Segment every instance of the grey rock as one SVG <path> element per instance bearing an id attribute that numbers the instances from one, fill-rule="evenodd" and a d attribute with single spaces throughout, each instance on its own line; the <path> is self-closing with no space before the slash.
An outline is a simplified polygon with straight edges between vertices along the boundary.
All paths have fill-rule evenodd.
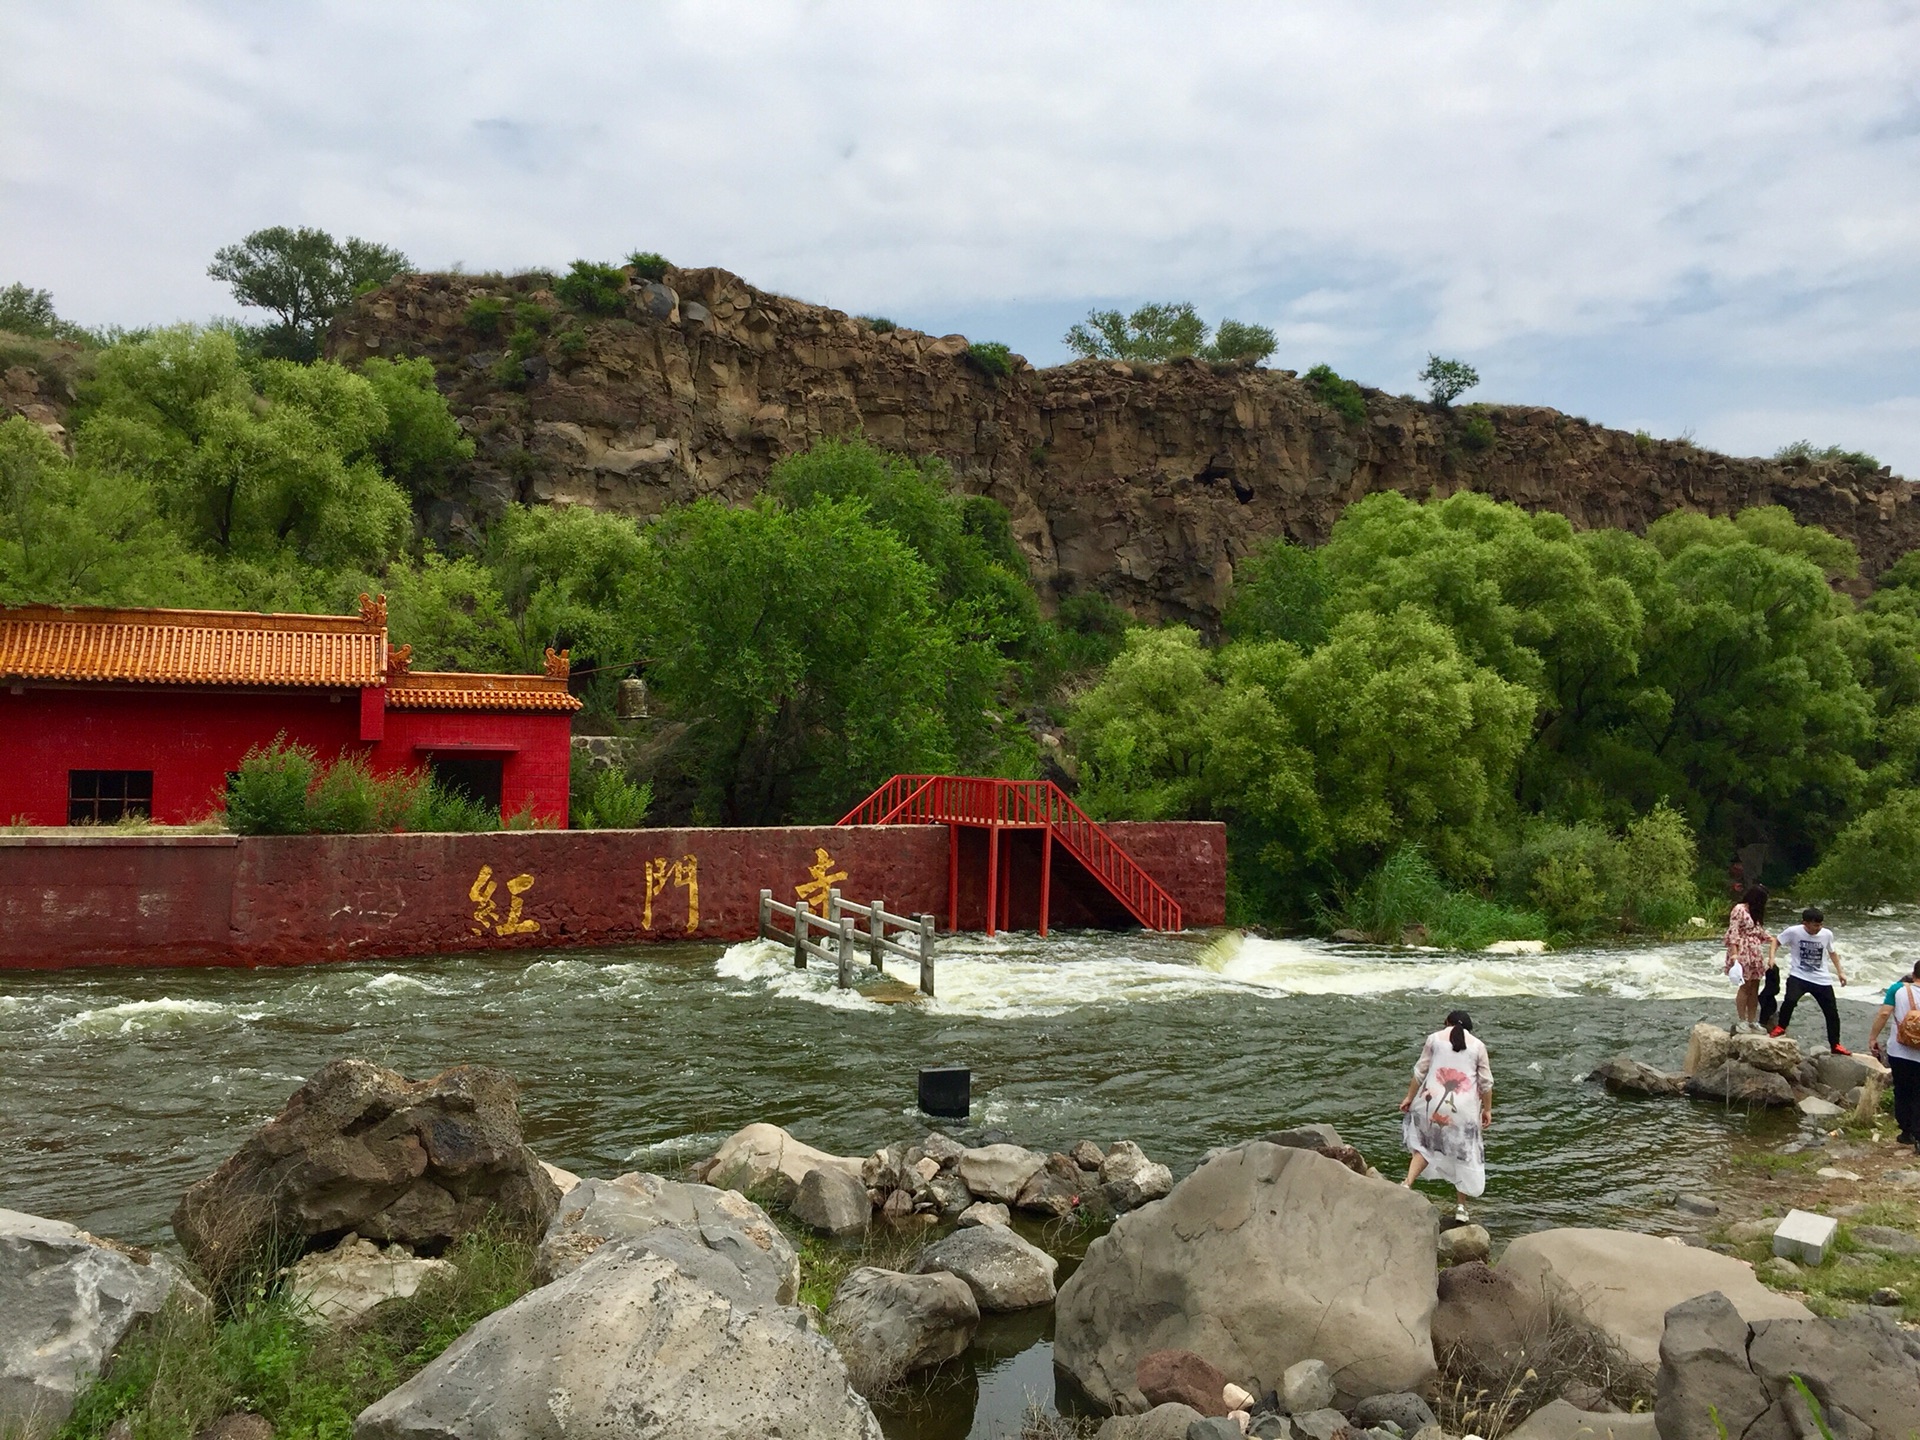
<path id="1" fill-rule="evenodd" d="M 1056 1312 L 1055 1360 L 1102 1406 L 1134 1382 L 1135 1367 L 1146 1353 L 1166 1347 L 1194 1350 L 1257 1393 L 1276 1387 L 1286 1368 L 1302 1360 L 1331 1354 L 1342 1362 L 1337 1384 L 1350 1395 L 1407 1391 L 1426 1383 L 1435 1369 L 1428 1327 L 1436 1301 L 1436 1226 L 1429 1202 L 1399 1187 L 1366 1179 L 1315 1152 L 1255 1142 L 1228 1151 L 1187 1176 L 1165 1200 L 1124 1216 L 1089 1248 L 1083 1263 L 1062 1289 Z"/>
<path id="2" fill-rule="evenodd" d="M 50 1434 L 67 1418 L 77 1393 L 102 1369 L 122 1339 L 139 1319 L 158 1313 L 181 1280 L 170 1264 L 144 1251 L 105 1243 L 67 1223 L 0 1209 L 0 1434 L 32 1438 Z"/>
<path id="3" fill-rule="evenodd" d="M 784 1235 L 760 1207 L 734 1191 L 667 1180 L 651 1174 L 631 1174 L 612 1180 L 584 1180 L 569 1195 L 549 1226 L 536 1255 L 536 1275 L 544 1284 L 572 1272 L 603 1246 L 615 1242 L 664 1255 L 692 1277 L 729 1298 L 746 1304 L 791 1303 L 799 1291 L 798 1257 Z"/>
<path id="4" fill-rule="evenodd" d="M 1436 1250 L 1438 1262 L 1443 1268 L 1478 1261 L 1485 1261 L 1490 1257 L 1491 1237 L 1485 1228 L 1475 1224 L 1452 1226 L 1439 1233 Z"/>
<path id="5" fill-rule="evenodd" d="M 966 1147 L 942 1132 L 935 1131 L 929 1133 L 920 1143 L 920 1148 L 925 1155 L 936 1160 L 943 1171 L 952 1168 L 966 1152 Z"/>
<path id="6" fill-rule="evenodd" d="M 1026 1212 L 1058 1217 L 1068 1214 L 1079 1205 L 1082 1193 L 1090 1187 L 1089 1179 L 1067 1155 L 1055 1152 L 1022 1189 L 1016 1201 L 1017 1207 Z"/>
<path id="7" fill-rule="evenodd" d="M 863 1266 L 850 1273 L 838 1288 L 827 1315 L 827 1326 L 846 1361 L 853 1386 L 869 1396 L 907 1375 L 965 1353 L 981 1316 L 970 1287 L 955 1275 L 944 1273 L 909 1275 Z"/>
<path id="8" fill-rule="evenodd" d="M 1107 1154 L 1099 1172 L 1101 1187 L 1109 1202 L 1118 1210 L 1132 1210 L 1165 1196 L 1172 1190 L 1172 1176 L 1169 1167 L 1150 1161 L 1138 1145 L 1130 1141 L 1119 1141 Z"/>
<path id="9" fill-rule="evenodd" d="M 864 1233 L 871 1220 L 872 1213 L 867 1190 L 857 1179 L 836 1168 L 820 1167 L 809 1172 L 800 1183 L 789 1210 L 796 1219 L 818 1233 L 841 1237 Z"/>
<path id="10" fill-rule="evenodd" d="M 1718 1215 L 1720 1208 L 1717 1202 L 1702 1196 L 1682 1194 L 1677 1196 L 1674 1202 L 1676 1208 L 1685 1214 L 1703 1217 Z"/>
<path id="11" fill-rule="evenodd" d="M 1625 1055 L 1619 1055 L 1605 1062 L 1588 1075 L 1588 1081 L 1602 1084 L 1609 1092 L 1657 1097 L 1671 1097 L 1683 1093 L 1687 1082 L 1687 1075 L 1664 1072 Z"/>
<path id="12" fill-rule="evenodd" d="M 655 281 L 637 287 L 637 296 L 641 310 L 652 318 L 664 320 L 671 319 L 679 305 L 679 298 L 674 290 L 663 283 Z"/>
<path id="13" fill-rule="evenodd" d="M 1868 1296 L 1868 1305 L 1874 1307 L 1887 1307 L 1898 1308 L 1904 1304 L 1902 1292 L 1893 1287 L 1879 1287 Z"/>
<path id="14" fill-rule="evenodd" d="M 720 1145 L 701 1178 L 715 1187 L 757 1193 L 769 1187 L 787 1188 L 790 1197 L 809 1170 L 822 1166 L 837 1168 L 858 1178 L 862 1162 L 848 1157 L 834 1156 L 798 1141 L 783 1128 L 762 1122 L 743 1127 Z"/>
<path id="15" fill-rule="evenodd" d="M 559 1190 L 521 1137 L 515 1081 L 502 1070 L 462 1065 L 419 1083 L 360 1059 L 328 1063 L 296 1091 L 280 1114 L 252 1136 L 209 1177 L 190 1187 L 172 1215 L 173 1230 L 189 1256 L 217 1286 L 236 1276 L 268 1244 L 353 1233 L 417 1250 L 442 1248 L 487 1221 L 539 1231 L 545 1229 L 559 1205 Z"/>
<path id="16" fill-rule="evenodd" d="M 1141 1414 L 1116 1414 L 1105 1420 L 1097 1431 L 1096 1440 L 1186 1440 L 1188 1426 L 1204 1417 L 1185 1404 L 1167 1403 L 1150 1409 Z"/>
<path id="17" fill-rule="evenodd" d="M 1507 1432 L 1508 1440 L 1662 1440 L 1653 1414 L 1592 1413 L 1580 1410 L 1561 1398 L 1536 1411 L 1517 1427 Z"/>
<path id="18" fill-rule="evenodd" d="M 957 1223 L 961 1228 L 970 1228 L 978 1226 L 1010 1226 L 1011 1214 L 1007 1206 L 993 1202 L 973 1202 L 958 1218 Z"/>
<path id="19" fill-rule="evenodd" d="M 1821 1089 L 1837 1093 L 1843 1093 L 1865 1084 L 1870 1072 L 1868 1066 L 1857 1057 L 1822 1054 L 1814 1057 L 1811 1062 L 1815 1073 L 1815 1085 Z"/>
<path id="20" fill-rule="evenodd" d="M 533 355 L 521 359 L 520 366 L 522 373 L 530 383 L 543 383 L 551 377 L 551 362 L 543 355 Z"/>
<path id="21" fill-rule="evenodd" d="M 1334 930 L 1329 938 L 1344 943 L 1371 943 L 1371 937 L 1366 932 L 1349 927 Z"/>
<path id="22" fill-rule="evenodd" d="M 1077 1168 L 1084 1171 L 1098 1171 L 1105 1158 L 1104 1153 L 1098 1145 L 1088 1140 L 1081 1140 L 1074 1145 L 1069 1154 Z"/>
<path id="23" fill-rule="evenodd" d="M 1345 1143 L 1336 1128 L 1327 1123 L 1312 1122 L 1275 1131 L 1261 1137 L 1267 1143 L 1285 1147 L 1318 1150 L 1325 1148 L 1340 1149 Z"/>
<path id="24" fill-rule="evenodd" d="M 1727 1228 L 1728 1237 L 1738 1243 L 1750 1243 L 1763 1240 L 1770 1240 L 1779 1223 L 1779 1218 L 1760 1217 L 1732 1222 Z"/>
<path id="25" fill-rule="evenodd" d="M 1045 1156 L 1012 1144 L 994 1144 L 966 1151 L 957 1163 L 957 1173 L 975 1198 L 1013 1205 L 1026 1185 L 1046 1163 Z"/>
<path id="26" fill-rule="evenodd" d="M 312 1252 L 300 1258 L 287 1274 L 287 1288 L 291 1298 L 322 1324 L 332 1324 L 361 1315 L 389 1299 L 411 1297 L 428 1277 L 453 1274 L 454 1265 L 443 1259 L 422 1259 L 400 1245 L 381 1247 L 350 1232 L 333 1250 Z"/>
<path id="27" fill-rule="evenodd" d="M 1441 1271 L 1437 1284 L 1438 1303 L 1431 1324 L 1434 1354 L 1442 1360 L 1456 1351 L 1481 1368 L 1496 1371 L 1517 1367 L 1533 1338 L 1545 1330 L 1548 1310 L 1541 1296 L 1481 1262 L 1468 1262 Z"/>
<path id="28" fill-rule="evenodd" d="M 614 1241 L 563 1277 L 478 1322 L 416 1376 L 359 1414 L 354 1440 L 565 1440 L 590 1433 L 660 1440 L 727 1440 L 745 1434 L 777 1434 L 784 1440 L 881 1440 L 881 1429 L 865 1401 L 852 1388 L 840 1354 L 793 1306 L 742 1306 L 695 1282 L 663 1257 Z"/>
<path id="29" fill-rule="evenodd" d="M 708 325 L 711 320 L 711 313 L 705 305 L 695 301 L 684 301 L 679 305 L 681 323 L 689 325 Z"/>
<path id="30" fill-rule="evenodd" d="M 1369 1427 L 1391 1425 L 1404 1435 L 1411 1436 L 1428 1426 L 1438 1422 L 1425 1398 L 1410 1392 L 1363 1397 L 1352 1406 L 1351 1417 L 1358 1424 Z"/>
<path id="31" fill-rule="evenodd" d="M 1847 1113 L 1841 1106 L 1815 1095 L 1807 1095 L 1796 1101 L 1796 1107 L 1803 1116 L 1812 1119 L 1830 1119 Z"/>
<path id="32" fill-rule="evenodd" d="M 1906 1231 L 1880 1225 L 1853 1225 L 1849 1232 L 1853 1240 L 1863 1248 L 1883 1254 L 1898 1256 L 1920 1256 L 1920 1237 Z"/>
<path id="33" fill-rule="evenodd" d="M 1237 1422 L 1225 1417 L 1202 1417 L 1189 1423 L 1186 1433 L 1186 1440 L 1242 1440 L 1242 1433 Z"/>
<path id="34" fill-rule="evenodd" d="M 1007 1312 L 1041 1306 L 1055 1299 L 1056 1260 L 1009 1229 L 996 1226 L 979 1226 L 957 1231 L 926 1248 L 915 1263 L 914 1273 L 948 1272 L 967 1282 L 982 1312 Z"/>
<path id="35" fill-rule="evenodd" d="M 1322 1360 L 1309 1358 L 1296 1363 L 1286 1369 L 1277 1388 L 1283 1407 L 1295 1416 L 1328 1408 L 1332 1405 L 1338 1392 L 1332 1372 Z"/>
<path id="36" fill-rule="evenodd" d="M 1792 1087 L 1785 1077 L 1775 1072 L 1760 1069 L 1736 1060 L 1728 1059 L 1712 1069 L 1692 1077 L 1686 1084 L 1685 1093 L 1693 1098 L 1749 1107 L 1778 1108 L 1791 1107 L 1795 1102 Z"/>
<path id="37" fill-rule="evenodd" d="M 1729 1058 L 1736 1062 L 1790 1079 L 1796 1076 L 1803 1058 L 1796 1043 L 1790 1036 L 1775 1037 L 1751 1032 L 1746 1032 L 1732 1037 L 1729 1044 Z"/>
<path id="38" fill-rule="evenodd" d="M 1293 1433 L 1291 1423 L 1288 1417 L 1268 1412 L 1253 1417 L 1248 1432 L 1256 1440 L 1292 1440 Z"/>
<path id="39" fill-rule="evenodd" d="M 1329 1408 L 1319 1408 L 1303 1412 L 1295 1411 L 1290 1419 L 1295 1433 L 1310 1440 L 1336 1440 L 1351 1433 L 1352 1428 L 1346 1416 L 1337 1410 Z"/>
<path id="40" fill-rule="evenodd" d="M 935 1176 L 928 1184 L 928 1192 L 942 1218 L 953 1219 L 961 1215 L 976 1202 L 966 1186 L 955 1173 L 948 1171 Z"/>

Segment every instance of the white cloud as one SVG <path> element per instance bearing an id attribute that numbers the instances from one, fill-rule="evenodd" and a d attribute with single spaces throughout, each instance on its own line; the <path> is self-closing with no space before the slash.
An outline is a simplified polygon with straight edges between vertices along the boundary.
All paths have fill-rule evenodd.
<path id="1" fill-rule="evenodd" d="M 1920 9 L 1905 4 L 1570 4 L 1018 5 L 689 4 L 671 5 L 125 4 L 10 7 L 0 30 L 0 277 L 52 288 L 66 313 L 90 322 L 159 320 L 227 308 L 204 268 L 214 248 L 264 223 L 312 223 L 401 245 L 421 263 L 514 266 L 654 248 L 686 262 L 723 264 L 772 289 L 944 328 L 986 312 L 1039 361 L 1057 358 L 1060 308 L 1183 296 L 1281 330 L 1289 366 L 1329 359 L 1391 389 L 1405 388 L 1428 348 L 1470 355 L 1503 397 L 1646 415 L 1673 429 L 1739 413 L 1745 426 L 1819 394 L 1809 422 L 1876 424 L 1874 408 L 1920 390 L 1913 336 L 1920 302 Z M 1889 456 L 1920 473 L 1920 435 L 1890 422 Z M 1632 375 L 1678 372 L 1687 382 L 1636 392 Z M 1518 393 L 1519 383 L 1548 373 L 1555 393 Z"/>

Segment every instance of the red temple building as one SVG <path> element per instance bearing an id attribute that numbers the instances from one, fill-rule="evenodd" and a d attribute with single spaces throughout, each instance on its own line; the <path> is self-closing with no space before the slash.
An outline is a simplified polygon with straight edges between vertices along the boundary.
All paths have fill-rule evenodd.
<path id="1" fill-rule="evenodd" d="M 389 647 L 384 600 L 363 599 L 358 617 L 151 609 L 0 607 L 0 823 L 60 826 L 109 822 L 140 813 L 164 824 L 194 823 L 217 811 L 227 778 L 249 750 L 279 738 L 313 749 L 323 762 L 357 753 L 376 771 L 428 769 L 440 782 L 512 815 L 528 810 L 539 823 L 566 826 L 572 715 L 581 705 L 569 692 L 567 656 L 549 651 L 544 676 L 411 671 L 409 646 Z"/>

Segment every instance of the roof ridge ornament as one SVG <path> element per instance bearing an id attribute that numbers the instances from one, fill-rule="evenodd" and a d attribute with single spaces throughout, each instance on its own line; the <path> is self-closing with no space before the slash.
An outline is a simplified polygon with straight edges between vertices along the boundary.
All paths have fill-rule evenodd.
<path id="1" fill-rule="evenodd" d="M 551 679 L 568 679 L 570 675 L 570 649 L 555 650 L 548 646 L 545 651 L 545 675 Z"/>
<path id="2" fill-rule="evenodd" d="M 388 648 L 387 671 L 389 678 L 409 673 L 412 659 L 413 648 L 410 643 Z"/>
<path id="3" fill-rule="evenodd" d="M 358 598 L 360 616 L 363 623 L 371 629 L 385 629 L 387 625 L 387 597 L 383 594 L 373 598 L 363 591 Z"/>

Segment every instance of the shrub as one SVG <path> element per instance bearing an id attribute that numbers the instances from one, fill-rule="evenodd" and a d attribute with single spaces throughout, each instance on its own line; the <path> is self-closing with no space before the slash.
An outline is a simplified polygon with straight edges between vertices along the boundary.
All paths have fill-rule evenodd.
<path id="1" fill-rule="evenodd" d="M 569 306 L 588 313 L 610 315 L 620 313 L 625 304 L 626 276 L 616 267 L 583 260 L 577 260 L 572 263 L 569 273 L 558 281 L 555 290 L 560 299 Z"/>
<path id="2" fill-rule="evenodd" d="M 1649 452 L 1654 448 L 1655 441 L 1649 432 L 1642 428 L 1634 432 L 1634 443 L 1637 449 L 1644 453 Z"/>
<path id="3" fill-rule="evenodd" d="M 1838 445 L 1815 447 L 1804 439 L 1782 446 L 1772 457 L 1778 462 L 1797 459 L 1837 463 L 1860 474 L 1870 473 L 1881 468 L 1877 458 L 1866 452 L 1846 449 Z"/>
<path id="4" fill-rule="evenodd" d="M 1470 451 L 1480 452 L 1490 449 L 1496 443 L 1497 434 L 1490 420 L 1484 415 L 1475 414 L 1467 419 L 1462 428 L 1462 444 Z"/>
<path id="5" fill-rule="evenodd" d="M 1621 881 L 1620 912 L 1623 918 L 1650 930 L 1677 929 L 1700 908 L 1701 899 L 1696 884 L 1698 857 L 1695 839 L 1684 817 L 1663 801 L 1627 827 L 1621 842 Z"/>
<path id="6" fill-rule="evenodd" d="M 1512 908 L 1449 887 L 1419 846 L 1405 846 L 1388 857 L 1361 883 L 1334 922 L 1380 940 L 1397 941 L 1410 926 L 1423 926 L 1431 943 L 1447 948 L 1478 949 L 1504 939 L 1546 939 L 1549 927 L 1543 915 Z"/>
<path id="7" fill-rule="evenodd" d="M 1257 362 L 1267 359 L 1277 347 L 1277 339 L 1273 331 L 1267 327 L 1231 319 L 1222 319 L 1212 341 L 1199 352 L 1206 358 L 1217 361 L 1243 360 Z"/>
<path id="8" fill-rule="evenodd" d="M 463 316 L 464 324 L 477 334 L 490 335 L 497 334 L 505 321 L 506 303 L 497 297 L 484 295 L 475 297 L 469 301 Z"/>
<path id="9" fill-rule="evenodd" d="M 307 795 L 307 831 L 315 833 L 363 834 L 392 832 L 403 825 L 418 803 L 419 792 L 427 781 L 419 771 L 403 771 L 380 775 L 372 774 L 361 757 L 348 755 L 329 765 Z"/>
<path id="10" fill-rule="evenodd" d="M 1698 860 L 1695 842 L 1685 818 L 1662 802 L 1617 835 L 1589 820 L 1565 825 L 1539 819 L 1527 826 L 1519 842 L 1501 856 L 1496 868 L 1499 896 L 1509 904 L 1528 904 L 1538 909 L 1558 931 L 1579 934 L 1617 925 L 1664 931 L 1679 929 L 1701 906 L 1695 880 Z"/>
<path id="11" fill-rule="evenodd" d="M 967 359 L 983 372 L 995 378 L 1006 378 L 1012 374 L 1012 353 L 1009 347 L 999 342 L 977 342 L 969 345 L 966 354 Z"/>
<path id="12" fill-rule="evenodd" d="M 1476 370 L 1465 362 L 1453 359 L 1446 359 L 1430 353 L 1427 364 L 1417 378 L 1427 384 L 1430 398 L 1436 405 L 1447 406 L 1462 393 L 1478 385 L 1479 377 Z"/>
<path id="13" fill-rule="evenodd" d="M 1795 890 L 1810 896 L 1853 905 L 1920 900 L 1920 790 L 1902 789 L 1891 791 L 1883 803 L 1858 817 L 1841 831 L 1819 862 L 1800 878 Z"/>
<path id="14" fill-rule="evenodd" d="M 502 829 L 501 817 L 494 808 L 431 779 L 419 789 L 415 803 L 406 817 L 403 827 L 408 831 L 422 833 L 464 833 L 497 831 Z"/>
<path id="15" fill-rule="evenodd" d="M 888 333 L 898 329 L 896 323 L 889 318 L 880 316 L 862 316 L 858 318 L 872 331 L 876 333 Z"/>
<path id="16" fill-rule="evenodd" d="M 535 301 L 528 300 L 518 302 L 513 310 L 517 328 L 527 329 L 543 335 L 549 329 L 555 317 L 555 313 L 550 307 Z"/>
<path id="17" fill-rule="evenodd" d="M 578 829 L 632 829 L 641 827 L 650 808 L 653 794 L 651 782 L 635 783 L 617 769 L 582 764 L 575 765 L 570 806 L 570 824 Z"/>
<path id="18" fill-rule="evenodd" d="M 1341 376 L 1323 362 L 1309 370 L 1304 378 L 1316 398 L 1350 422 L 1358 423 L 1366 420 L 1368 411 L 1364 394 L 1358 384 Z"/>
<path id="19" fill-rule="evenodd" d="M 635 272 L 638 277 L 649 282 L 662 282 L 671 267 L 669 261 L 663 256 L 655 252 L 636 251 L 629 254 L 626 260 L 626 265 Z"/>
<path id="20" fill-rule="evenodd" d="M 290 743 L 281 732 L 270 745 L 249 750 L 236 771 L 229 775 L 224 800 L 226 823 L 235 833 L 245 835 L 279 835 L 308 833 L 308 795 L 317 775 L 316 756 L 312 749 Z"/>
<path id="21" fill-rule="evenodd" d="M 584 351 L 589 341 L 585 331 L 576 327 L 563 332 L 556 337 L 555 344 L 560 353 L 568 359 L 575 359 Z"/>

